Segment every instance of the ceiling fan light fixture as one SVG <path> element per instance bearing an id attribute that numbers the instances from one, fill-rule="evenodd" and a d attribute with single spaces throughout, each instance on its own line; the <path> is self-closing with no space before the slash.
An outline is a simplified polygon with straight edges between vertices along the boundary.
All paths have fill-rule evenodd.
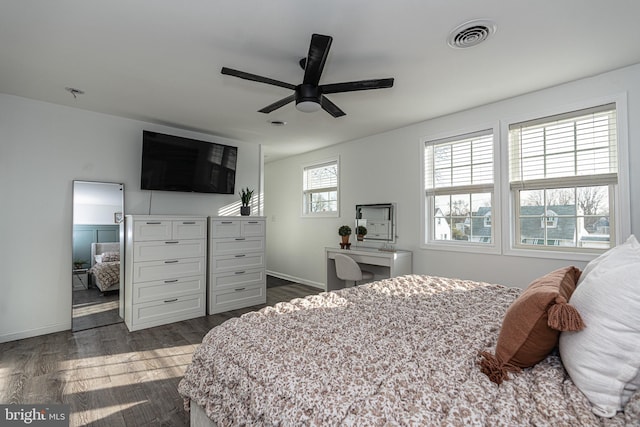
<path id="1" fill-rule="evenodd" d="M 296 109 L 302 112 L 309 113 L 319 111 L 321 108 L 320 102 L 304 100 L 303 101 L 297 102 L 296 105 Z"/>

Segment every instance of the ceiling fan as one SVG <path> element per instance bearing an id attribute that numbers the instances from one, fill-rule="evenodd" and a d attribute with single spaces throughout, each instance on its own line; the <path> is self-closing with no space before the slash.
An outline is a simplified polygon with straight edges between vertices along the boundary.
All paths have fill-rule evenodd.
<path id="1" fill-rule="evenodd" d="M 297 109 L 304 112 L 314 112 L 322 108 L 335 118 L 347 115 L 337 106 L 326 98 L 326 94 L 385 88 L 393 87 L 394 78 L 366 80 L 340 83 L 319 85 L 320 78 L 327 58 L 332 41 L 332 37 L 313 33 L 311 40 L 308 56 L 300 60 L 299 64 L 304 70 L 303 84 L 295 85 L 265 77 L 225 67 L 220 71 L 225 75 L 229 75 L 244 79 L 268 84 L 294 90 L 293 94 L 263 108 L 258 111 L 267 114 L 295 100 Z"/>

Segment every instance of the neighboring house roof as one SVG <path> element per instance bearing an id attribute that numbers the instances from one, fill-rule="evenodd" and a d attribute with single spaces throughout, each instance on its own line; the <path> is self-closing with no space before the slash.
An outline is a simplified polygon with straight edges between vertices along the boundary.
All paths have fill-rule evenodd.
<path id="1" fill-rule="evenodd" d="M 555 205 L 547 208 L 558 216 L 554 227 L 547 227 L 547 238 L 557 240 L 574 240 L 576 229 L 575 214 L 576 216 L 576 209 L 575 205 Z M 544 238 L 544 230 L 542 227 L 542 216 L 544 213 L 544 206 L 523 206 L 520 211 L 522 218 L 520 219 L 521 235 L 522 239 L 529 239 Z M 471 219 L 472 226 L 471 235 L 475 237 L 491 236 L 491 226 L 486 226 L 485 215 L 491 215 L 491 207 L 480 207 Z"/>

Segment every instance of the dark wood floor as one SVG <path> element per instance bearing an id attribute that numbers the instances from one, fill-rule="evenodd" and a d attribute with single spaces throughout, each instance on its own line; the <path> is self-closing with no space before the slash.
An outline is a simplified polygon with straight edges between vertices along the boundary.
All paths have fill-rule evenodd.
<path id="1" fill-rule="evenodd" d="M 188 426 L 188 415 L 183 409 L 182 400 L 177 392 L 177 386 L 198 344 L 209 330 L 229 319 L 263 307 L 258 306 L 129 333 L 123 323 L 77 332 L 68 331 L 0 344 L 0 404 L 66 403 L 71 405 L 71 426 L 91 425 L 96 426 Z M 267 290 L 267 305 L 321 292 L 318 288 L 272 281 Z"/>

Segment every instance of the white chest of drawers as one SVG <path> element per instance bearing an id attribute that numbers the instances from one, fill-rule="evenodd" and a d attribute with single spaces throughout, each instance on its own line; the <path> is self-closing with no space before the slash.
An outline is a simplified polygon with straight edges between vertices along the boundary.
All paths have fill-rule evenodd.
<path id="1" fill-rule="evenodd" d="M 156 215 L 126 215 L 125 220 L 126 239 L 125 256 L 125 322 L 129 330 L 132 331 L 206 315 L 206 266 L 207 224 L 206 217 L 195 217 Z"/>
<path id="2" fill-rule="evenodd" d="M 241 308 L 266 303 L 266 271 L 265 236 L 266 222 L 264 217 L 209 217 L 209 256 L 208 313 L 212 314 Z"/>

